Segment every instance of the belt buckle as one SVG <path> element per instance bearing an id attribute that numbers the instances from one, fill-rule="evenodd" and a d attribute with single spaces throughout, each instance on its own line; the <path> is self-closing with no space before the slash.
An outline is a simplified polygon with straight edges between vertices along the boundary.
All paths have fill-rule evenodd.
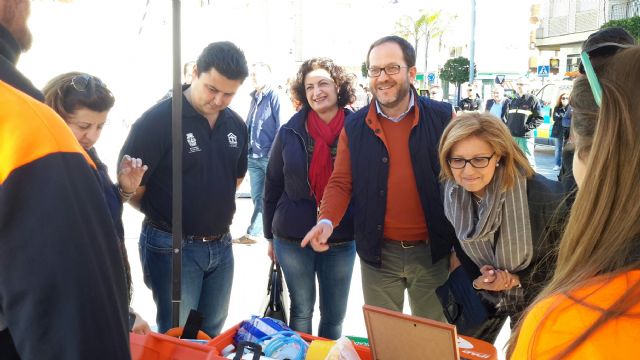
<path id="1" fill-rule="evenodd" d="M 405 249 L 407 249 L 415 247 L 417 245 L 405 245 L 405 241 L 400 241 L 401 243 L 401 247 Z"/>

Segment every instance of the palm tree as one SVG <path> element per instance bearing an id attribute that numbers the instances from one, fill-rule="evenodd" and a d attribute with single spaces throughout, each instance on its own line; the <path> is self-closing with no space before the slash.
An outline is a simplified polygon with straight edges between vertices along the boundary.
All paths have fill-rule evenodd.
<path id="1" fill-rule="evenodd" d="M 413 40 L 414 47 L 417 53 L 418 53 L 420 41 L 424 38 L 425 48 L 425 56 L 424 71 L 427 72 L 429 44 L 431 40 L 437 38 L 441 37 L 445 29 L 446 21 L 441 11 L 431 12 L 422 10 L 419 17 L 414 19 L 413 17 L 407 15 L 400 18 L 396 23 L 396 34 L 410 41 Z"/>

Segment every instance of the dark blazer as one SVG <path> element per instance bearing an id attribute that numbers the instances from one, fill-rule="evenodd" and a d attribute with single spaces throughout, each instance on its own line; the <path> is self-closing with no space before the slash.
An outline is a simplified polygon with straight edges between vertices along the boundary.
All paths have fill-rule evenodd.
<path id="1" fill-rule="evenodd" d="M 524 302 L 518 307 L 517 312 L 523 311 L 533 300 L 546 284 L 552 275 L 554 270 L 556 261 L 555 250 L 561 238 L 564 222 L 569 213 L 570 204 L 567 198 L 569 190 L 564 184 L 550 180 L 540 174 L 536 174 L 531 178 L 527 180 L 527 196 L 531 231 L 534 248 L 533 257 L 529 266 L 517 273 L 524 291 Z M 465 270 L 472 280 L 481 275 L 479 269 L 464 252 L 457 241 L 455 246 L 456 254 Z"/>
<path id="2" fill-rule="evenodd" d="M 506 98 L 503 99 L 501 114 L 500 118 L 506 123 L 507 121 L 507 115 L 510 103 L 510 99 Z M 495 99 L 490 99 L 486 101 L 485 111 L 488 113 L 495 103 Z"/>

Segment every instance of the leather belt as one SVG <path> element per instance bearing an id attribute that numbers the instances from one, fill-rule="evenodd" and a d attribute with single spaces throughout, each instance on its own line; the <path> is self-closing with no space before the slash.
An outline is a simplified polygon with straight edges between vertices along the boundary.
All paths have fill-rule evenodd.
<path id="1" fill-rule="evenodd" d="M 192 235 L 188 235 L 184 236 L 185 241 L 186 240 L 199 241 L 205 242 L 212 241 L 217 241 L 221 239 L 226 233 L 222 233 L 224 234 L 208 235 L 202 236 Z"/>
<path id="2" fill-rule="evenodd" d="M 384 238 L 384 242 L 385 241 L 392 244 L 399 245 L 403 248 L 412 248 L 421 245 L 425 244 L 428 242 L 425 240 L 395 240 L 387 238 Z"/>
<path id="3" fill-rule="evenodd" d="M 221 239 L 226 233 L 221 234 L 207 235 L 184 235 L 184 240 L 197 241 L 202 242 L 217 241 Z M 171 233 L 171 228 L 163 222 L 159 222 L 146 218 L 145 221 L 146 223 L 155 228 L 164 232 Z"/>

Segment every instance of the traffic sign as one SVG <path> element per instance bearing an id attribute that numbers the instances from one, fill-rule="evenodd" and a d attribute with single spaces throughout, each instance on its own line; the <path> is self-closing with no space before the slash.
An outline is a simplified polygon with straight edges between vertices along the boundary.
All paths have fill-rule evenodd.
<path id="1" fill-rule="evenodd" d="M 496 75 L 495 79 L 495 83 L 498 84 L 502 85 L 504 83 L 505 79 L 505 75 Z"/>
<path id="2" fill-rule="evenodd" d="M 434 72 L 430 72 L 429 74 L 428 72 L 427 78 L 429 82 L 434 82 L 436 78 L 436 76 Z"/>
<path id="3" fill-rule="evenodd" d="M 550 70 L 550 66 L 548 65 L 539 65 L 537 68 L 538 77 L 549 77 Z"/>

